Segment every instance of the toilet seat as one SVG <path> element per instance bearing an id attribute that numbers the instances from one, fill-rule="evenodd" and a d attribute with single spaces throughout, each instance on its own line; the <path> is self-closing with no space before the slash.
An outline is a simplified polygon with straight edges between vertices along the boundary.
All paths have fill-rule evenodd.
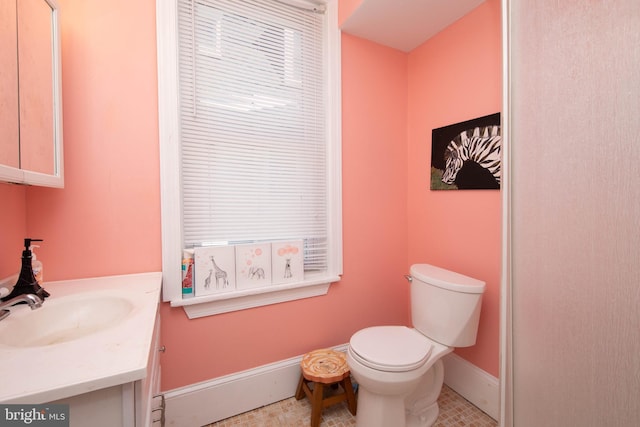
<path id="1" fill-rule="evenodd" d="M 353 358 L 360 363 L 373 369 L 389 372 L 404 372 L 416 369 L 425 364 L 431 353 L 433 346 L 429 339 L 415 330 L 404 326 L 377 326 L 363 329 L 355 333 L 350 340 L 350 351 Z"/>

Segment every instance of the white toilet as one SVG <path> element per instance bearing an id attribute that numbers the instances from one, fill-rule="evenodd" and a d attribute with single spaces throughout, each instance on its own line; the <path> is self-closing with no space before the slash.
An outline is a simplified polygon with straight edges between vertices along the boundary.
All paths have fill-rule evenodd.
<path id="1" fill-rule="evenodd" d="M 441 358 L 456 348 L 475 345 L 482 298 L 486 283 L 469 277 L 427 264 L 415 264 L 410 269 L 412 321 L 415 329 L 402 326 L 381 326 L 366 328 L 357 332 L 351 338 L 346 360 L 358 385 L 358 406 L 355 424 L 360 427 L 425 427 L 433 425 L 438 415 L 437 401 L 444 380 L 444 369 Z"/>

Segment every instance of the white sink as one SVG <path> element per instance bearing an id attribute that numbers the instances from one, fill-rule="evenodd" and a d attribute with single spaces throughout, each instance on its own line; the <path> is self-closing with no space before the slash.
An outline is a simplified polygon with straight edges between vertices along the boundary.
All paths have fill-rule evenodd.
<path id="1" fill-rule="evenodd" d="M 39 309 L 32 310 L 25 304 L 10 307 L 11 314 L 0 321 L 0 403 L 35 404 L 51 402 L 94 391 L 131 383 L 145 378 L 158 315 L 162 278 L 162 272 L 152 272 L 50 282 L 46 282 L 44 287 L 51 294 Z"/>
<path id="2" fill-rule="evenodd" d="M 7 322 L 11 316 L 0 323 L 0 344 L 13 347 L 26 347 L 49 346 L 76 340 L 118 325 L 132 313 L 135 304 L 123 297 L 105 294 L 101 295 L 90 294 L 65 296 L 57 299 L 46 299 L 42 306 L 21 316 L 15 316 L 11 322 Z"/>

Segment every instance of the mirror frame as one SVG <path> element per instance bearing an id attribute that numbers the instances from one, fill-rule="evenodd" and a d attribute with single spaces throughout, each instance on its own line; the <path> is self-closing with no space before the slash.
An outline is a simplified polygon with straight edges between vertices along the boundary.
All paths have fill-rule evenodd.
<path id="1" fill-rule="evenodd" d="M 0 165 L 0 181 L 12 183 L 61 188 L 64 186 L 62 119 L 62 93 L 60 36 L 59 17 L 59 10 L 56 0 L 41 0 L 46 2 L 51 8 L 52 12 L 51 18 L 52 42 L 52 54 L 53 110 L 53 121 L 54 167 L 54 174 L 49 174 L 41 173 L 4 165 Z"/>

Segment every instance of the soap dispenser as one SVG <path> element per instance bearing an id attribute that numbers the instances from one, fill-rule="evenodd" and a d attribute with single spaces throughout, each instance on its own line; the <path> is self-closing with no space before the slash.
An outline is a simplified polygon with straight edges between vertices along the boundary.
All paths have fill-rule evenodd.
<path id="1" fill-rule="evenodd" d="M 18 280 L 13 289 L 9 295 L 0 300 L 5 301 L 24 294 L 34 294 L 43 300 L 50 295 L 47 291 L 38 284 L 34 276 L 32 266 L 32 262 L 31 243 L 42 241 L 41 239 L 24 238 L 24 249 L 22 255 L 22 266 Z"/>
<path id="2" fill-rule="evenodd" d="M 39 248 L 39 245 L 31 245 L 32 259 L 32 270 L 37 283 L 42 286 L 44 282 L 43 281 L 43 265 L 41 261 L 37 259 L 37 257 L 34 248 Z"/>

